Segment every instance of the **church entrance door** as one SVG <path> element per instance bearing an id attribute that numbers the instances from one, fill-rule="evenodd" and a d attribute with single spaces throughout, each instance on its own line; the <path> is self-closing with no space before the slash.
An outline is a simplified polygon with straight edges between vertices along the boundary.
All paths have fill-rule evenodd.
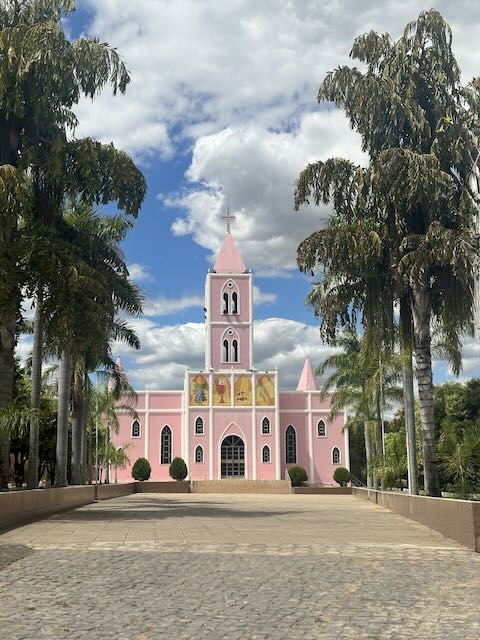
<path id="1" fill-rule="evenodd" d="M 237 436 L 233 435 L 225 438 L 222 443 L 221 448 L 221 478 L 238 477 L 245 477 L 245 448 L 243 440 Z"/>

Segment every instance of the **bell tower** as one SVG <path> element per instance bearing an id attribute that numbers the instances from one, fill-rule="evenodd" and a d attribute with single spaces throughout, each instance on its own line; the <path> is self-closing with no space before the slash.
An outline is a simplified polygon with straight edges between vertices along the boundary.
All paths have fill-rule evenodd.
<path id="1" fill-rule="evenodd" d="M 252 274 L 246 269 L 230 230 L 230 222 L 232 217 L 228 211 L 227 220 L 227 231 L 213 268 L 207 273 L 205 302 L 206 314 L 206 335 L 205 368 L 217 370 L 250 370 L 253 366 L 253 295 Z"/>

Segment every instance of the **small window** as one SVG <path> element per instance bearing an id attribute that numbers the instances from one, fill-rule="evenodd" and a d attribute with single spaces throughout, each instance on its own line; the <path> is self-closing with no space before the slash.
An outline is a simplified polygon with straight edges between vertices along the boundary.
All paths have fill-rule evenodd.
<path id="1" fill-rule="evenodd" d="M 225 339 L 223 342 L 223 362 L 228 363 L 229 361 L 229 345 L 228 340 Z"/>
<path id="2" fill-rule="evenodd" d="M 237 292 L 233 292 L 232 295 L 232 314 L 238 314 L 238 296 Z"/>
<path id="3" fill-rule="evenodd" d="M 160 460 L 161 464 L 171 464 L 172 448 L 172 431 L 167 424 L 162 430 L 161 435 L 161 443 Z"/>
<path id="4" fill-rule="evenodd" d="M 134 420 L 132 424 L 131 435 L 132 438 L 139 438 L 140 436 L 140 424 L 138 420 Z"/>
<path id="5" fill-rule="evenodd" d="M 266 417 L 264 417 L 262 421 L 262 435 L 270 435 L 270 420 Z"/>
<path id="6" fill-rule="evenodd" d="M 236 363 L 237 361 L 238 363 L 238 342 L 235 338 L 232 342 L 232 361 Z"/>
<path id="7" fill-rule="evenodd" d="M 335 464 L 340 464 L 341 461 L 340 456 L 340 451 L 338 447 L 334 447 L 332 451 L 332 463 Z"/>
<path id="8" fill-rule="evenodd" d="M 204 454 L 202 446 L 201 447 L 200 445 L 196 447 L 195 452 L 195 462 L 198 463 L 203 463 L 204 461 Z"/>
<path id="9" fill-rule="evenodd" d="M 270 449 L 267 445 L 265 445 L 262 450 L 262 462 L 265 463 L 269 463 L 271 462 L 271 458 Z"/>
<path id="10" fill-rule="evenodd" d="M 326 437 L 326 425 L 324 421 L 322 420 L 320 420 L 317 425 L 317 431 L 318 437 Z"/>
<path id="11" fill-rule="evenodd" d="M 203 435 L 204 433 L 204 423 L 202 418 L 198 417 L 195 422 L 195 434 L 198 435 Z"/>
<path id="12" fill-rule="evenodd" d="M 297 459 L 296 452 L 296 433 L 295 428 L 291 425 L 289 425 L 286 430 L 285 437 L 286 464 L 296 464 Z"/>
<path id="13" fill-rule="evenodd" d="M 223 305 L 222 310 L 223 314 L 228 314 L 229 301 L 229 297 L 227 292 L 224 292 L 223 295 Z"/>

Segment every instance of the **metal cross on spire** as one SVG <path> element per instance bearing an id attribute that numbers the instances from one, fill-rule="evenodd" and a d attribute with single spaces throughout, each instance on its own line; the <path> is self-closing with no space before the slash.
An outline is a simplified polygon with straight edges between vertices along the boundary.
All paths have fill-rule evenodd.
<path id="1" fill-rule="evenodd" d="M 225 216 L 222 216 L 223 219 L 227 221 L 227 233 L 230 234 L 231 232 L 231 221 L 236 219 L 236 217 L 232 215 L 229 207 L 228 206 L 227 213 Z"/>

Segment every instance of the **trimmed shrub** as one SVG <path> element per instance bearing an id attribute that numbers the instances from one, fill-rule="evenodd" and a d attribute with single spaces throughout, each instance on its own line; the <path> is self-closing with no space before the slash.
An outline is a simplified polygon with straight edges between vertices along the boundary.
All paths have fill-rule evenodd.
<path id="1" fill-rule="evenodd" d="M 134 480 L 141 481 L 145 481 L 149 479 L 151 474 L 151 466 L 147 459 L 143 458 L 138 458 L 134 464 L 132 470 L 132 476 Z"/>
<path id="2" fill-rule="evenodd" d="M 338 483 L 341 487 L 345 487 L 351 479 L 352 475 L 348 469 L 341 467 L 335 469 L 333 476 L 334 481 Z"/>
<path id="3" fill-rule="evenodd" d="M 188 474 L 187 466 L 184 460 L 179 457 L 175 457 L 172 461 L 169 468 L 169 474 L 172 479 L 179 481 L 185 480 Z"/>
<path id="4" fill-rule="evenodd" d="M 288 469 L 288 471 L 291 481 L 292 486 L 300 486 L 308 480 L 308 476 L 305 470 L 302 466 L 297 465 L 292 467 Z"/>

